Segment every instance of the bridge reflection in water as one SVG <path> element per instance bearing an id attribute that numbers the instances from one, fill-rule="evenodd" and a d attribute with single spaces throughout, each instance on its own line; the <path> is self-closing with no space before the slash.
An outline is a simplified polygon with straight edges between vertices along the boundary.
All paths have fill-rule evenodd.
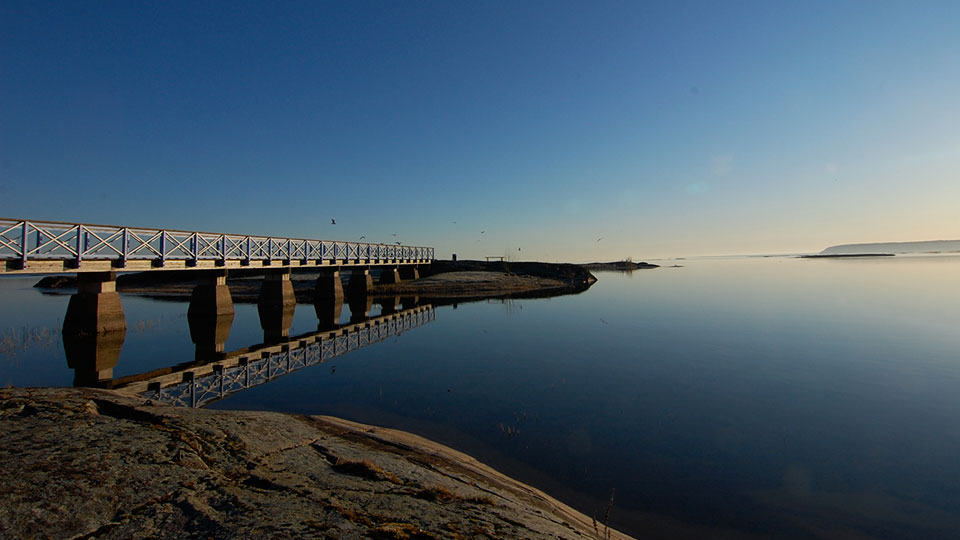
<path id="1" fill-rule="evenodd" d="M 124 341 L 125 331 L 78 336 L 63 336 L 68 365 L 75 371 L 74 386 L 107 387 L 128 395 L 135 395 L 179 406 L 201 407 L 239 391 L 265 383 L 284 375 L 384 340 L 435 320 L 435 311 L 431 304 L 419 305 L 416 297 L 390 297 L 376 300 L 381 306 L 381 316 L 369 318 L 374 298 L 362 296 L 350 300 L 351 315 L 349 324 L 339 325 L 343 302 L 339 300 L 318 302 L 314 304 L 318 319 L 317 332 L 288 337 L 294 306 L 279 310 L 259 309 L 265 343 L 229 352 L 223 350 L 233 321 L 233 313 L 217 316 L 204 316 L 188 311 L 191 338 L 196 347 L 194 361 L 114 379 L 112 373 Z"/>

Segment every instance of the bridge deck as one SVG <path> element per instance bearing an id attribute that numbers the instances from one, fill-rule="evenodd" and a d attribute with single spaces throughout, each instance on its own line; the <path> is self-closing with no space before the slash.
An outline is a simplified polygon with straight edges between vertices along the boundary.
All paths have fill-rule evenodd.
<path id="1" fill-rule="evenodd" d="M 428 264 L 434 259 L 434 249 L 429 247 L 273 237 L 54 222 L 0 218 L 0 274 L 42 274 L 47 273 L 242 268 L 358 266 Z"/>

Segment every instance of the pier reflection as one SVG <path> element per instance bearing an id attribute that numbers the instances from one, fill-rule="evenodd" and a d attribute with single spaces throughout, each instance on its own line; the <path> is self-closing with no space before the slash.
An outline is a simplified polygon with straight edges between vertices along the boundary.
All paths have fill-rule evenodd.
<path id="1" fill-rule="evenodd" d="M 338 299 L 333 299 L 328 301 L 316 302 L 314 305 L 316 316 L 318 320 L 317 331 L 324 331 L 336 329 L 340 326 L 339 324 L 342 314 L 343 302 L 342 296 Z"/>
<path id="2" fill-rule="evenodd" d="M 195 360 L 200 361 L 218 358 L 223 354 L 233 321 L 235 312 L 230 291 L 226 283 L 226 270 L 219 270 L 206 273 L 193 290 L 187 314 L 191 338 L 196 347 Z"/>
<path id="3" fill-rule="evenodd" d="M 99 335 L 97 354 L 90 354 L 89 344 L 81 361 L 78 354 L 70 365 L 85 366 L 83 372 L 78 369 L 76 379 L 78 385 L 106 386 L 126 394 L 137 395 L 181 406 L 200 407 L 244 389 L 268 382 L 278 377 L 386 339 L 435 320 L 435 311 L 432 305 L 415 305 L 412 298 L 400 307 L 401 299 L 392 297 L 382 300 L 383 314 L 369 318 L 373 300 L 371 296 L 365 295 L 351 300 L 351 323 L 339 325 L 343 302 L 335 299 L 314 303 L 318 319 L 318 331 L 280 339 L 277 334 L 265 335 L 264 343 L 230 352 L 223 351 L 233 318 L 232 313 L 228 316 L 189 316 L 191 337 L 196 345 L 196 360 L 144 373 L 111 380 L 112 370 L 119 356 L 124 334 Z M 109 341 L 109 335 L 120 341 Z M 260 311 L 263 324 L 264 311 Z M 80 351 L 79 345 L 72 350 Z"/>
<path id="4" fill-rule="evenodd" d="M 289 339 L 290 329 L 292 325 L 296 305 L 292 303 L 286 304 L 273 305 L 258 303 L 258 311 L 261 329 L 263 330 L 263 339 L 264 343 L 279 343 Z"/>
<path id="5" fill-rule="evenodd" d="M 125 339 L 125 329 L 103 333 L 83 334 L 65 333 L 61 336 L 68 367 L 74 371 L 74 386 L 105 386 L 113 377 L 113 368 L 117 365 L 121 349 Z"/>
<path id="6" fill-rule="evenodd" d="M 351 315 L 350 320 L 350 324 L 359 324 L 369 319 L 373 304 L 373 296 L 358 293 L 351 296 L 348 300 Z"/>
<path id="7" fill-rule="evenodd" d="M 261 289 L 258 301 L 258 312 L 265 343 L 279 343 L 289 338 L 289 333 L 292 323 L 296 305 L 295 295 L 290 278 L 290 269 L 283 270 L 267 273 L 261 285 Z"/>
<path id="8" fill-rule="evenodd" d="M 188 321 L 191 339 L 195 346 L 195 361 L 202 361 L 215 360 L 223 357 L 225 352 L 225 344 L 229 336 L 235 313 L 231 312 L 223 315 L 209 314 L 195 314 L 188 311 Z"/>
<path id="9" fill-rule="evenodd" d="M 70 297 L 62 328 L 62 339 L 68 367 L 74 370 L 74 386 L 102 386 L 113 378 L 113 369 L 116 365 L 125 339 L 126 323 L 121 301 L 115 285 L 116 274 L 112 272 L 97 272 L 79 275 L 77 283 L 77 292 Z"/>

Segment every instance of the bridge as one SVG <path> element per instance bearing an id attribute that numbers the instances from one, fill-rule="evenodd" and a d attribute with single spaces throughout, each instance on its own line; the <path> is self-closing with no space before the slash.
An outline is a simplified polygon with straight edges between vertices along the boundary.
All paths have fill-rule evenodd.
<path id="1" fill-rule="evenodd" d="M 232 234 L 0 218 L 0 275 L 76 273 L 78 292 L 71 297 L 63 323 L 63 336 L 110 334 L 125 330 L 126 322 L 120 298 L 115 288 L 118 272 L 195 270 L 200 277 L 193 291 L 188 316 L 214 319 L 234 316 L 233 301 L 226 281 L 228 272 L 256 271 L 263 275 L 258 304 L 259 311 L 277 314 L 270 320 L 292 314 L 296 302 L 290 277 L 294 269 L 317 272 L 316 293 L 318 302 L 343 302 L 344 289 L 340 271 L 346 268 L 350 275 L 347 287 L 352 297 L 362 298 L 371 293 L 374 285 L 371 269 L 379 270 L 380 283 L 395 283 L 405 279 L 418 279 L 420 268 L 430 264 L 434 258 L 434 249 L 429 247 Z"/>
<path id="2" fill-rule="evenodd" d="M 215 233 L 0 218 L 0 273 L 18 273 L 41 274 L 79 272 L 130 271 L 271 267 L 278 265 L 286 267 L 330 267 L 428 264 L 434 257 L 434 249 L 426 247 Z"/>

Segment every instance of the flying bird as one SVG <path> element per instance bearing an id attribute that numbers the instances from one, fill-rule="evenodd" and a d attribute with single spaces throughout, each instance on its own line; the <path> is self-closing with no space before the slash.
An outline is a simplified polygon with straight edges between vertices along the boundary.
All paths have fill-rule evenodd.
<path id="1" fill-rule="evenodd" d="M 485 230 L 484 230 L 480 232 L 480 234 L 484 234 L 485 232 Z"/>
<path id="2" fill-rule="evenodd" d="M 331 219 L 331 225 L 336 225 L 336 223 L 335 219 Z"/>
<path id="3" fill-rule="evenodd" d="M 392 236 L 395 237 L 398 235 L 396 233 L 392 233 Z"/>
<path id="4" fill-rule="evenodd" d="M 401 242 L 398 241 L 394 243 L 397 245 L 401 245 Z"/>
<path id="5" fill-rule="evenodd" d="M 600 237 L 597 239 L 597 243 L 598 242 L 604 239 L 604 237 Z"/>
<path id="6" fill-rule="evenodd" d="M 360 240 L 364 239 L 366 238 L 363 234 L 360 238 Z"/>

